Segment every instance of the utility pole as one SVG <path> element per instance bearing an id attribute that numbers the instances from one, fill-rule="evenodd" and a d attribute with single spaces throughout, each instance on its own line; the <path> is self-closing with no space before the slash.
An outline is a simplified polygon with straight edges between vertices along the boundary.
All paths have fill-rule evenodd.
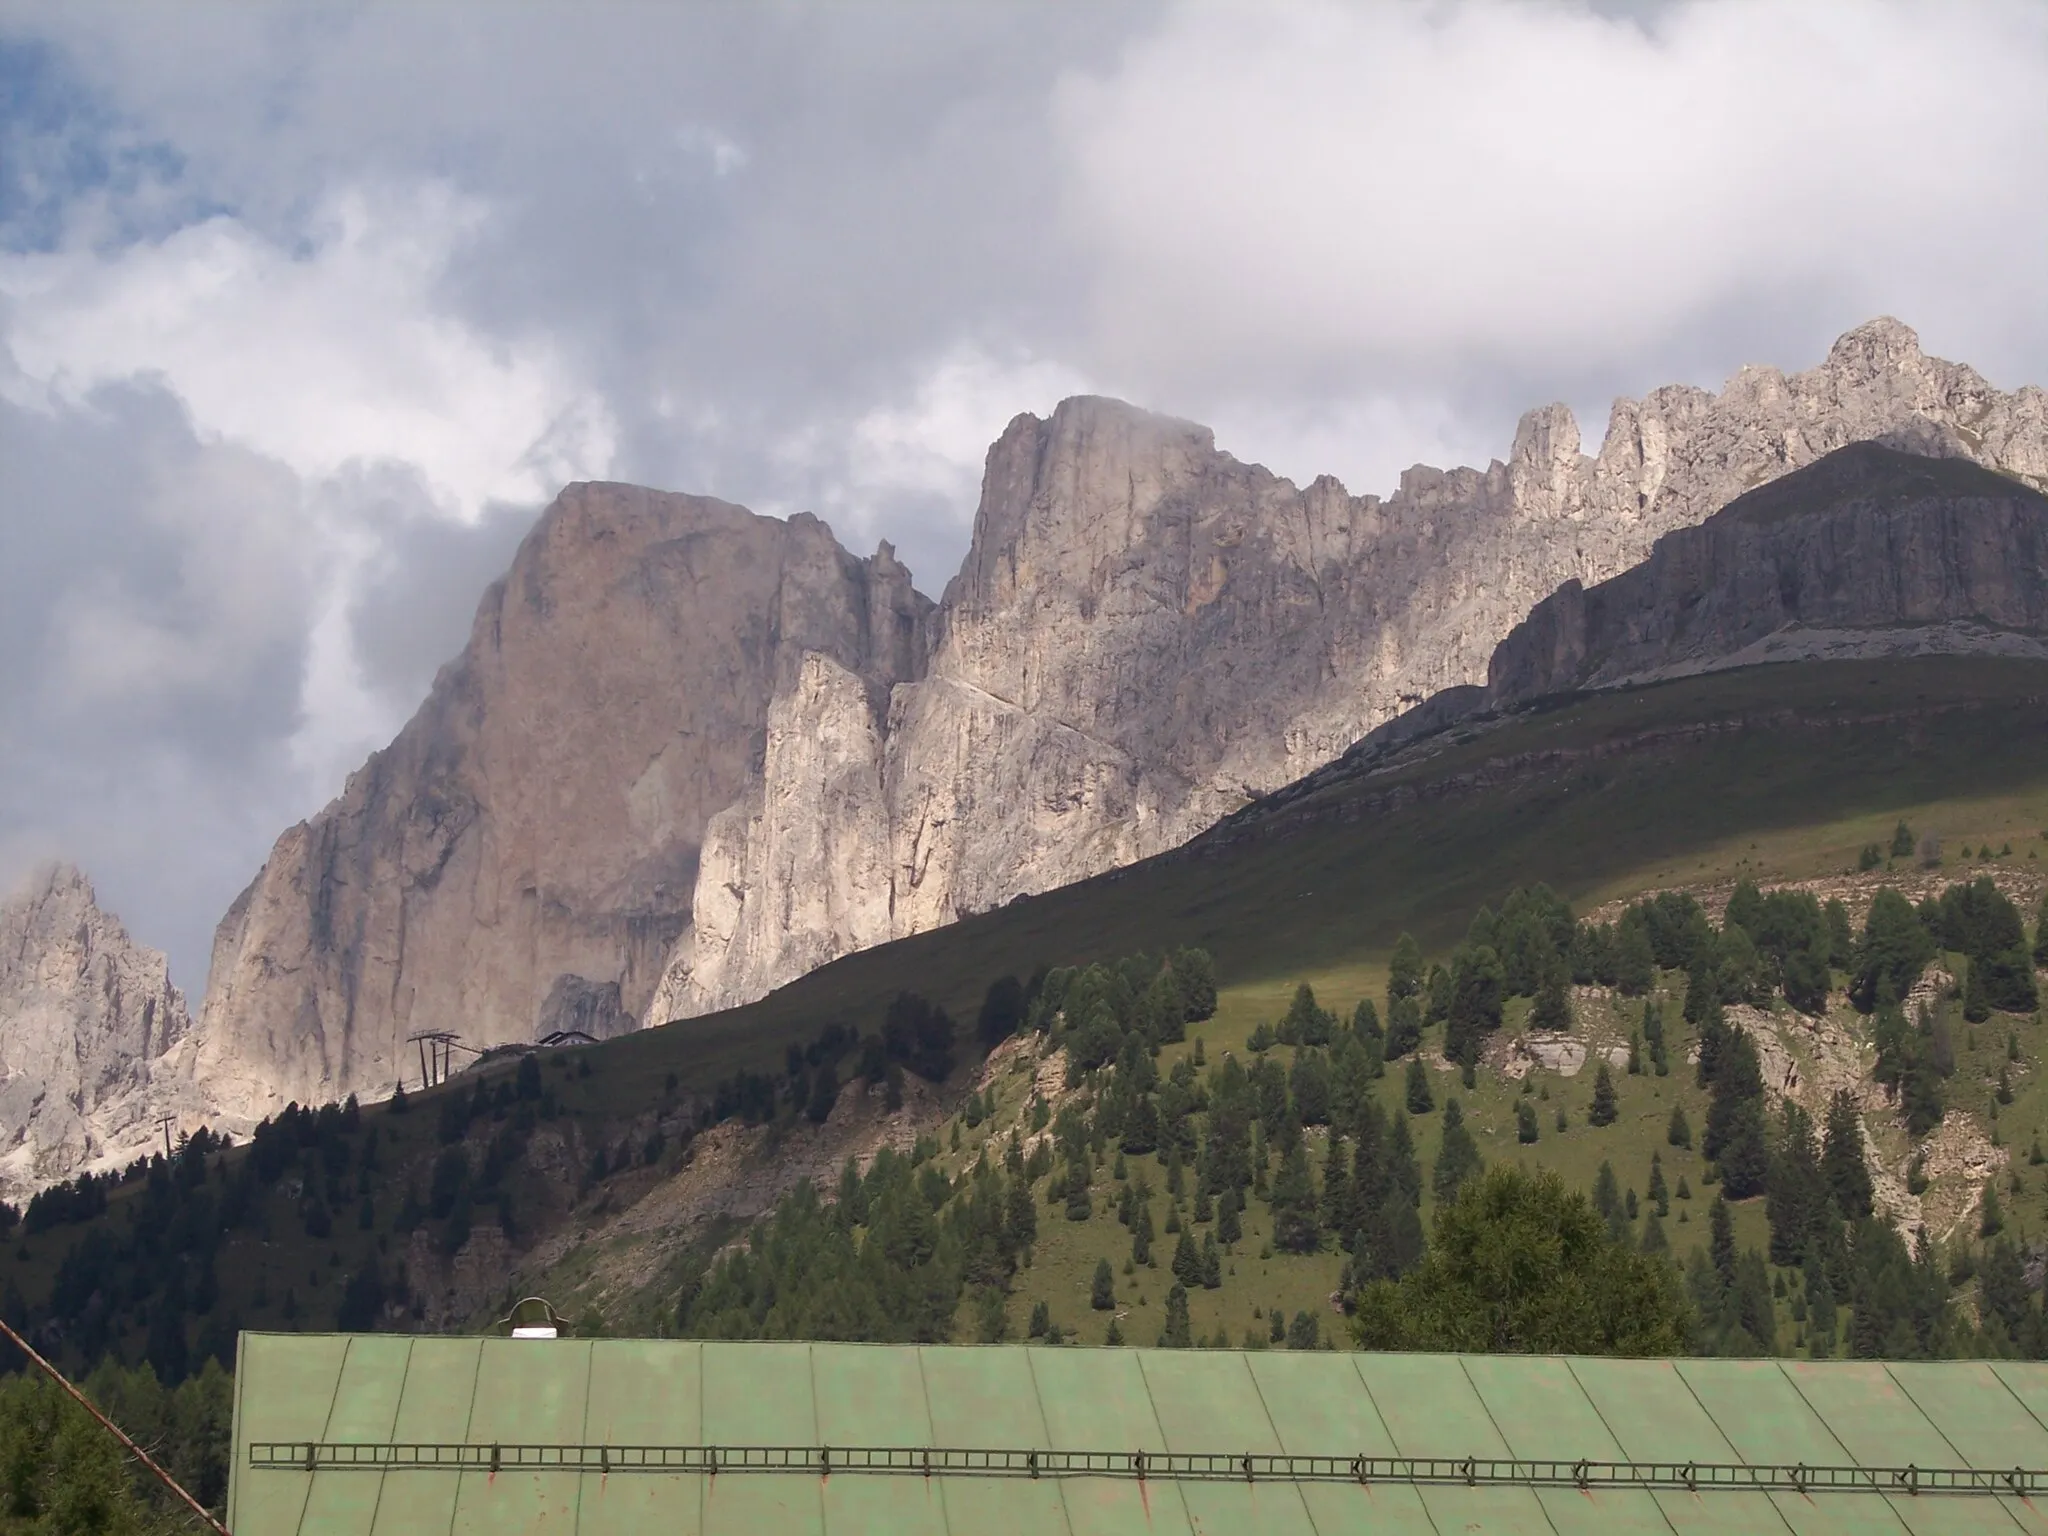
<path id="1" fill-rule="evenodd" d="M 159 1117 L 159 1124 L 164 1138 L 165 1156 L 167 1164 L 173 1159 L 174 1155 L 171 1137 L 171 1127 L 177 1123 L 178 1117 L 170 1114 Z"/>

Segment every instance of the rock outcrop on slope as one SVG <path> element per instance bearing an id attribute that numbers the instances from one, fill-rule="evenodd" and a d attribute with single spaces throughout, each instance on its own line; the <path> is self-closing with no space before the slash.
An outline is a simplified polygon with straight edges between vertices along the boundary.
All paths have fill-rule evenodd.
<path id="1" fill-rule="evenodd" d="M 869 560 L 850 556 L 815 517 L 772 520 L 719 501 L 602 483 L 568 486 L 523 543 L 507 576 L 483 596 L 468 644 L 397 739 L 353 774 L 338 800 L 280 837 L 266 864 L 219 924 L 193 1067 L 222 1110 L 247 1117 L 285 1103 L 389 1093 L 403 1070 L 409 1032 L 450 1028 L 474 1048 L 524 1040 L 561 1026 L 603 1034 L 638 1020 L 689 912 L 706 822 L 758 780 L 770 705 L 819 657 L 881 691 L 922 675 L 931 607 L 886 544 Z"/>
<path id="2" fill-rule="evenodd" d="M 0 903 L 0 1124 L 6 1139 L 0 1150 L 0 1195 L 18 1201 L 33 1190 L 89 1166 L 123 1160 L 147 1149 L 161 1134 L 156 1116 L 179 1105 L 177 1073 L 158 1083 L 164 1056 L 186 1038 L 190 1024 L 184 997 L 170 982 L 164 955 L 133 943 L 118 919 L 101 909 L 89 881 L 68 864 L 39 870 L 20 891 Z"/>
<path id="3" fill-rule="evenodd" d="M 1508 459 L 1483 470 L 1413 468 L 1392 497 L 1354 497 L 1328 477 L 1301 488 L 1216 450 L 1207 430 L 1102 399 L 1067 400 L 1046 420 L 1020 415 L 990 451 L 970 555 L 940 605 L 929 669 L 883 698 L 828 660 L 812 662 L 773 706 L 761 777 L 708 828 L 692 913 L 645 1017 L 649 1024 L 747 1001 L 836 956 L 1174 847 L 1249 799 L 1301 777 L 1419 699 L 1484 681 L 1493 647 L 1537 602 L 1569 580 L 1595 584 L 1642 561 L 1658 538 L 1843 445 L 1879 437 L 1964 458 L 2048 486 L 2048 396 L 2035 387 L 2004 395 L 1967 368 L 1924 356 L 1908 327 L 1881 319 L 1843 335 L 1821 365 L 1801 374 L 1746 368 L 1719 395 L 1679 385 L 1615 403 L 1599 453 L 1584 455 L 1571 412 L 1555 405 L 1524 416 Z"/>
<path id="4" fill-rule="evenodd" d="M 1701 525 L 1664 535 L 1643 563 L 1591 589 L 1574 579 L 1540 603 L 1492 654 L 1485 706 L 1507 708 L 1543 695 L 1625 685 L 1782 657 L 1966 650 L 2048 656 L 2048 495 L 1966 459 L 1921 457 L 1868 441 L 1851 445 L 1732 502 Z"/>

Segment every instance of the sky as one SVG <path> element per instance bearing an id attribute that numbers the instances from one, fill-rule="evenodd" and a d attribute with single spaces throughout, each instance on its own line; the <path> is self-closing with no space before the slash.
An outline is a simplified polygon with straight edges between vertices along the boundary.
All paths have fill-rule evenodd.
<path id="1" fill-rule="evenodd" d="M 583 4 L 0 1 L 0 890 L 49 857 L 72 859 L 198 1004 L 214 925 L 285 827 L 319 809 L 411 713 L 533 519 L 565 481 L 605 477 L 719 496 L 776 516 L 812 509 L 858 554 L 886 537 L 935 596 L 965 553 L 986 446 L 1017 413 L 1100 392 L 1212 425 L 1221 448 L 1298 480 L 1333 472 L 1355 492 L 1388 492 L 1408 464 L 1483 463 L 1506 452 L 1521 410 L 1561 399 L 1596 444 L 1611 400 L 1675 381 L 1718 387 L 1743 363 L 1807 367 L 1850 325 L 1891 313 L 2004 388 L 2048 381 L 2048 8 L 2031 0 L 1260 0 L 1256 2 Z"/>

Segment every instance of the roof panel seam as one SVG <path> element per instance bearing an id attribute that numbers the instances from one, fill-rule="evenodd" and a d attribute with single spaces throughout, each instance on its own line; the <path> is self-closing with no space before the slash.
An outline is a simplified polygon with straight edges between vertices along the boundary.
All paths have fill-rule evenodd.
<path id="1" fill-rule="evenodd" d="M 390 1425 L 386 1433 L 395 1436 L 398 1417 L 402 1408 L 405 1382 L 409 1376 L 410 1366 L 415 1340 L 411 1337 L 407 1337 L 404 1363 L 401 1369 L 399 1391 L 394 1397 Z M 372 1503 L 368 1532 L 376 1532 L 378 1516 L 381 1510 L 381 1499 L 387 1485 L 387 1478 L 381 1474 L 378 1479 L 377 1491 Z"/>
<path id="2" fill-rule="evenodd" d="M 1500 1444 L 1511 1458 L 1515 1455 L 1514 1445 L 1507 1438 L 1484 1395 L 1471 1375 L 1466 1357 L 1461 1353 L 1453 1356 L 1459 1371 L 1464 1378 L 1492 1428 Z M 1556 1534 L 1558 1528 L 1538 1490 L 1529 1490 L 1531 1500 L 1546 1525 Z M 1659 1513 L 1661 1519 L 1663 1513 L 1660 1506 Z"/>
<path id="3" fill-rule="evenodd" d="M 1892 1372 L 1889 1362 L 1880 1362 L 1880 1368 L 1904 1401 L 1920 1416 L 1956 1459 L 1955 1465 L 1974 1466 L 1975 1462 L 1947 1435 Z"/>
<path id="4" fill-rule="evenodd" d="M 1620 1459 L 1632 1459 L 1619 1437 L 1578 1375 L 1570 1357 L 1560 1357 L 1569 1378 L 1609 1438 L 1610 1443 Z M 1650 1499 L 1664 1525 L 1677 1536 L 1677 1529 L 1661 1500 L 1652 1492 Z"/>
<path id="5" fill-rule="evenodd" d="M 1279 1433 L 1277 1424 L 1264 1397 L 1263 1391 L 1247 1355 L 1239 1354 L 1239 1361 L 1265 1417 L 1272 1437 L 1272 1443 L 1284 1454 L 1288 1454 L 1288 1447 Z M 1305 1491 L 1297 1483 L 1296 1488 L 1309 1529 L 1319 1534 L 1319 1528 Z M 1150 1386 L 1148 1377 L 1147 1384 L 1149 1396 Z M 1141 1355 L 1140 1362 L 1142 1371 L 1143 1359 Z"/>
<path id="6" fill-rule="evenodd" d="M 1042 1441 L 1048 1449 L 1055 1445 L 1050 1429 L 1050 1421 L 1037 1375 L 1033 1358 L 1035 1351 L 1028 1347 L 1024 1351 L 1028 1378 L 1032 1387 L 1033 1402 L 1039 1413 Z M 1070 1536 L 1075 1530 L 1074 1520 L 1066 1502 L 1064 1479 L 1055 1480 L 1063 1523 Z"/>
<path id="7" fill-rule="evenodd" d="M 1681 1367 L 1680 1361 L 1674 1359 L 1670 1363 L 1673 1376 L 1677 1378 L 1692 1398 L 1716 1436 L 1721 1439 L 1732 1461 L 1740 1463 L 1745 1460 L 1726 1431 L 1722 1428 Z M 1763 1498 L 1788 1532 L 1795 1530 L 1790 1519 L 1772 1495 L 1766 1494 Z"/>

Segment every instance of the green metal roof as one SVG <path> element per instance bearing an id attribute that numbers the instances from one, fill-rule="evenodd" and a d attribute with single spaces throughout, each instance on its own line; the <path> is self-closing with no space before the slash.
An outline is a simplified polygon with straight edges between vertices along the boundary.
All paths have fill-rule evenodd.
<path id="1" fill-rule="evenodd" d="M 237 1536 L 367 1536 L 371 1533 L 704 1533 L 973 1533 L 1170 1533 L 1491 1532 L 2048 1531 L 2048 1366 L 1994 1361 L 1907 1364 L 729 1342 L 247 1334 L 241 1340 L 228 1523 Z"/>

